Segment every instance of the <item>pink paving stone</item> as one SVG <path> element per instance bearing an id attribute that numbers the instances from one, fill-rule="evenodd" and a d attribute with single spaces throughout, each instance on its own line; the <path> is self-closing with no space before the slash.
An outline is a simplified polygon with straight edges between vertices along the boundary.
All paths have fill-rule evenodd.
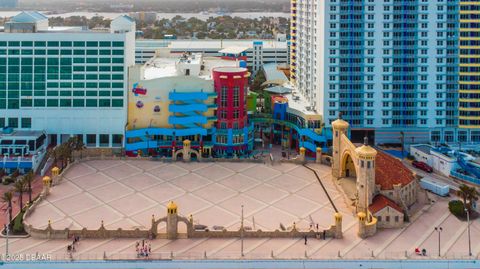
<path id="1" fill-rule="evenodd" d="M 443 228 L 441 235 L 441 241 L 445 244 L 451 240 L 462 226 L 461 222 L 453 215 L 449 215 L 449 216 L 442 224 L 438 225 Z M 427 233 L 431 233 L 429 237 L 423 242 L 419 246 L 420 248 L 424 248 L 432 255 L 438 255 L 438 233 L 434 231 L 434 227 L 431 227 L 430 231 L 424 231 Z M 441 251 L 442 255 L 446 249 L 442 247 Z"/>
<path id="2" fill-rule="evenodd" d="M 103 242 L 105 243 L 97 244 L 96 248 L 98 253 L 100 251 L 103 255 L 103 251 L 104 251 L 108 254 L 113 252 L 117 253 L 121 251 L 129 252 L 134 251 L 135 243 L 139 240 L 137 239 L 110 239 L 105 241 Z M 84 251 L 82 250 L 88 247 L 84 247 L 84 242 L 86 245 L 86 243 L 90 241 L 91 240 L 81 240 L 80 245 L 80 251 Z M 89 244 L 90 248 L 89 249 L 93 248 L 92 244 Z M 87 252 L 92 252 L 92 250 L 87 250 Z"/>
<path id="3" fill-rule="evenodd" d="M 290 195 L 281 200 L 276 202 L 274 206 L 291 214 L 302 218 L 306 217 L 317 209 L 322 206 L 296 195 Z"/>
<path id="4" fill-rule="evenodd" d="M 188 171 L 175 165 L 171 164 L 168 165 L 164 166 L 163 166 L 149 171 L 150 174 L 154 175 L 154 176 L 167 181 L 179 176 L 185 175 L 189 173 Z"/>
<path id="5" fill-rule="evenodd" d="M 183 253 L 181 252 L 187 251 L 196 245 L 205 240 L 203 239 L 185 239 L 181 240 L 175 240 L 168 242 L 168 243 L 158 247 L 154 244 L 153 246 L 152 244 L 152 252 L 168 252 L 172 251 L 178 254 Z"/>
<path id="6" fill-rule="evenodd" d="M 124 229 L 128 229 L 132 230 L 138 228 L 144 228 L 139 224 L 137 223 L 132 220 L 128 219 L 122 219 L 104 226 L 106 227 L 104 228 L 114 230 L 121 228 Z"/>
<path id="7" fill-rule="evenodd" d="M 127 163 L 127 164 L 142 170 L 148 171 L 162 166 L 166 166 L 166 164 L 159 162 L 154 161 L 136 160 L 129 160 L 125 162 Z"/>
<path id="8" fill-rule="evenodd" d="M 285 173 L 297 167 L 297 165 L 292 163 L 282 163 L 279 165 L 275 165 L 270 168 L 272 168 L 279 171 L 283 173 Z"/>
<path id="9" fill-rule="evenodd" d="M 219 251 L 218 252 L 213 254 L 212 257 L 217 258 L 224 257 L 239 258 L 241 255 L 241 240 L 238 239 L 232 243 L 223 248 Z M 250 252 L 255 248 L 261 244 L 268 240 L 269 239 L 267 239 L 246 238 L 245 240 L 244 238 L 244 253 L 246 253 Z"/>
<path id="10" fill-rule="evenodd" d="M 95 170 L 83 164 L 77 164 L 72 167 L 64 174 L 65 178 L 71 179 L 87 175 L 95 173 Z"/>
<path id="11" fill-rule="evenodd" d="M 235 222 L 239 219 L 238 216 L 234 215 L 223 209 L 215 206 L 201 211 L 193 215 L 194 221 L 198 221 L 201 224 L 209 226 L 209 228 L 213 230 L 212 226 L 222 226 L 227 227 Z"/>
<path id="12" fill-rule="evenodd" d="M 258 165 L 242 172 L 242 174 L 246 175 L 261 181 L 266 181 L 272 178 L 281 174 L 282 173 L 274 169 L 267 167 L 263 165 Z"/>
<path id="13" fill-rule="evenodd" d="M 252 197 L 265 203 L 271 204 L 289 195 L 288 194 L 288 193 L 284 191 L 278 189 L 271 185 L 263 184 L 262 184 L 252 189 L 250 189 L 244 193 Z"/>
<path id="14" fill-rule="evenodd" d="M 355 258 L 368 256 L 371 252 L 381 248 L 385 244 L 388 239 L 389 241 L 391 237 L 399 234 L 401 230 L 395 229 L 378 229 L 377 234 L 375 234 L 379 236 L 374 236 L 361 241 L 361 242 L 349 251 L 344 257 L 350 257 L 353 259 Z M 405 252 L 402 250 L 398 250 L 399 253 Z"/>
<path id="15" fill-rule="evenodd" d="M 101 203 L 94 198 L 90 194 L 86 193 L 81 193 L 76 195 L 75 195 L 65 199 L 55 202 L 55 207 L 56 207 L 66 214 L 74 214 L 78 212 L 88 210 L 101 204 Z"/>
<path id="16" fill-rule="evenodd" d="M 26 253 L 27 249 L 29 249 L 33 248 L 38 245 L 45 243 L 45 240 L 41 239 L 37 239 L 30 237 L 26 238 L 24 238 L 18 239 L 10 238 L 9 241 L 9 253 L 15 254 Z M 1 240 L 3 241 L 0 246 L 0 251 L 3 255 L 5 252 L 5 240 Z M 31 251 L 28 251 L 27 253 L 31 253 Z"/>
<path id="17" fill-rule="evenodd" d="M 76 186 L 72 183 L 68 181 L 67 181 L 62 182 L 62 183 L 51 188 L 50 194 L 47 198 L 46 200 L 50 202 L 54 202 L 65 198 L 79 193 L 83 190 Z"/>
<path id="18" fill-rule="evenodd" d="M 238 239 L 231 238 L 228 239 L 210 239 L 203 242 L 195 246 L 189 250 L 189 252 L 198 253 L 202 253 L 206 252 L 207 253 L 207 257 L 212 254 L 216 253 L 217 251 L 222 249 L 222 247 L 224 247 L 236 241 Z"/>
<path id="19" fill-rule="evenodd" d="M 108 168 L 122 165 L 122 163 L 121 161 L 113 160 L 93 160 L 91 161 L 87 161 L 85 164 L 101 171 L 104 170 L 106 170 Z"/>
<path id="20" fill-rule="evenodd" d="M 141 170 L 132 166 L 125 164 L 127 163 L 123 163 L 120 165 L 116 166 L 103 170 L 103 173 L 117 180 L 125 178 L 133 177 L 141 172 Z"/>
<path id="21" fill-rule="evenodd" d="M 317 224 L 318 223 L 320 227 L 329 227 L 334 224 L 334 215 L 335 211 L 332 209 L 328 207 L 324 207 L 310 214 L 315 224 Z M 347 215 L 343 215 L 344 219 L 348 220 L 348 216 Z M 346 220 L 341 224 L 345 227 L 345 224 L 348 223 Z"/>
<path id="22" fill-rule="evenodd" d="M 51 240 L 47 241 L 43 242 L 45 243 L 34 245 L 36 246 L 25 247 L 27 248 L 22 249 L 20 253 L 40 253 L 44 254 L 60 252 L 61 251 L 66 252 L 67 246 L 67 245 L 72 242 L 64 240 L 63 240 Z"/>
<path id="23" fill-rule="evenodd" d="M 162 217 L 166 216 L 167 212 L 166 208 L 162 205 L 158 205 L 156 204 L 155 206 L 147 209 L 130 217 L 133 220 L 138 223 L 147 228 L 150 228 L 151 226 L 152 215 L 154 215 L 156 219 L 162 218 Z"/>
<path id="24" fill-rule="evenodd" d="M 225 178 L 234 174 L 234 172 L 230 170 L 225 168 L 221 165 L 217 164 L 214 164 L 214 165 L 204 168 L 196 170 L 195 173 L 204 177 L 210 180 L 217 181 Z"/>
<path id="25" fill-rule="evenodd" d="M 325 206 L 326 205 L 330 205 L 330 203 L 322 187 L 317 183 L 313 183 L 309 185 L 296 192 L 295 194 L 304 198 Z"/>
<path id="26" fill-rule="evenodd" d="M 184 191 L 178 187 L 172 184 L 167 182 L 168 183 L 163 183 L 143 191 L 143 195 L 144 194 L 150 198 L 162 204 L 166 204 L 168 201 L 176 199 L 181 196 L 186 192 Z"/>
<path id="27" fill-rule="evenodd" d="M 71 180 L 72 182 L 81 188 L 85 190 L 89 190 L 94 189 L 100 186 L 113 182 L 113 180 L 106 176 L 100 173 L 84 176 Z"/>
<path id="28" fill-rule="evenodd" d="M 308 255 L 313 252 L 317 249 L 325 245 L 327 242 L 326 240 L 313 238 L 308 238 L 307 241 L 307 245 L 305 245 L 305 243 L 304 239 L 298 239 L 291 245 L 286 249 L 276 255 L 276 257 L 284 259 L 293 259 L 305 256 L 305 252 L 307 252 L 307 256 Z"/>
<path id="29" fill-rule="evenodd" d="M 345 251 L 345 250 L 349 248 L 354 242 L 358 237 L 356 234 L 357 230 L 355 226 L 345 231 L 344 232 L 344 239 L 329 239 L 327 244 L 326 244 L 315 252 L 310 254 L 312 259 L 319 259 L 338 258 L 338 251 L 340 251 L 343 256 Z"/>
<path id="30" fill-rule="evenodd" d="M 313 172 L 306 168 L 302 166 L 297 166 L 297 167 L 289 171 L 288 170 L 288 174 L 293 176 L 298 177 L 305 179 L 309 181 L 317 180 Z"/>
<path id="31" fill-rule="evenodd" d="M 191 172 L 196 170 L 205 168 L 213 165 L 213 163 L 189 162 L 191 163 L 178 162 L 174 164 L 186 170 Z"/>
<path id="32" fill-rule="evenodd" d="M 122 180 L 121 182 L 126 185 L 138 191 L 144 190 L 146 189 L 164 182 L 164 180 L 155 177 L 147 174 L 139 174 Z"/>
<path id="33" fill-rule="evenodd" d="M 42 205 L 37 207 L 33 212 L 35 214 L 30 214 L 28 218 L 27 219 L 27 223 L 31 224 L 34 227 L 46 227 L 48 224 L 49 219 L 53 222 L 58 221 L 64 218 L 66 216 L 65 215 L 57 210 L 56 211 L 54 206 L 50 204 L 44 204 Z"/>
<path id="34" fill-rule="evenodd" d="M 171 183 L 184 190 L 190 192 L 202 188 L 207 185 L 211 183 L 212 181 L 195 174 L 188 174 L 176 178 L 171 180 L 170 183 Z"/>
<path id="35" fill-rule="evenodd" d="M 193 192 L 196 196 L 200 197 L 213 203 L 216 204 L 226 199 L 235 195 L 236 195 L 236 192 L 219 184 L 214 183 L 206 186 L 200 189 Z"/>
<path id="36" fill-rule="evenodd" d="M 77 214 L 71 217 L 80 225 L 88 229 L 99 229 L 102 220 L 104 221 L 104 225 L 109 225 L 107 224 L 113 223 L 122 219 L 122 215 L 116 212 L 111 208 L 105 205 L 100 206 L 81 213 Z"/>
<path id="37" fill-rule="evenodd" d="M 122 213 L 127 216 L 132 216 L 156 205 L 156 202 L 148 198 L 141 194 L 137 193 L 132 193 L 122 198 L 109 202 L 109 205 L 116 209 Z"/>
<path id="38" fill-rule="evenodd" d="M 283 174 L 274 178 L 267 182 L 271 185 L 282 189 L 288 192 L 294 192 L 306 186 L 312 182 L 313 181 L 309 181 L 296 177 L 287 174 Z"/>
<path id="39" fill-rule="evenodd" d="M 175 202 L 178 206 L 178 210 L 179 214 L 186 216 L 191 215 L 189 214 L 194 214 L 211 206 L 213 205 L 211 203 L 207 201 L 197 197 L 191 194 L 187 194 L 175 199 Z"/>
<path id="40" fill-rule="evenodd" d="M 295 223 L 300 219 L 287 213 L 286 212 L 273 207 L 268 207 L 259 212 L 255 213 L 255 220 L 258 224 L 267 228 L 268 229 L 273 230 L 280 229 L 280 223 L 282 223 L 286 228 L 292 226 L 294 221 Z"/>
<path id="41" fill-rule="evenodd" d="M 455 242 L 450 248 L 450 252 L 460 253 L 464 253 L 468 254 L 468 232 L 466 228 L 466 221 L 465 224 L 465 229 L 461 235 L 457 238 Z M 472 254 L 477 252 L 475 250 L 479 248 L 480 246 L 480 242 L 476 239 L 480 238 L 480 230 L 476 227 L 471 224 L 470 227 L 470 235 L 472 251 Z"/>
<path id="42" fill-rule="evenodd" d="M 108 184 L 92 190 L 89 192 L 93 195 L 98 199 L 104 202 L 105 203 L 115 200 L 126 195 L 130 194 L 134 192 L 131 188 L 117 182 L 113 182 L 113 183 Z"/>
<path id="43" fill-rule="evenodd" d="M 270 239 L 264 242 L 257 246 L 253 249 L 248 251 L 246 254 L 247 257 L 255 258 L 257 256 L 262 257 L 266 256 L 267 257 L 271 255 L 272 249 L 275 256 L 278 253 L 283 249 L 295 243 L 296 241 L 297 240 L 287 239 Z"/>
<path id="44" fill-rule="evenodd" d="M 229 162 L 225 162 L 227 163 L 221 163 L 221 166 L 228 169 L 233 171 L 238 172 L 244 171 L 254 166 L 255 166 L 255 164 L 249 163 L 230 162 Z"/>
<path id="45" fill-rule="evenodd" d="M 253 188 L 256 185 L 260 184 L 260 182 L 256 180 L 241 174 L 235 174 L 231 176 L 218 182 L 219 183 L 233 190 L 241 192 L 245 191 L 245 190 Z"/>
<path id="46" fill-rule="evenodd" d="M 264 203 L 248 196 L 243 194 L 239 194 L 222 202 L 218 205 L 232 213 L 240 216 L 241 212 L 241 205 L 244 205 L 244 213 L 246 217 L 268 206 Z"/>

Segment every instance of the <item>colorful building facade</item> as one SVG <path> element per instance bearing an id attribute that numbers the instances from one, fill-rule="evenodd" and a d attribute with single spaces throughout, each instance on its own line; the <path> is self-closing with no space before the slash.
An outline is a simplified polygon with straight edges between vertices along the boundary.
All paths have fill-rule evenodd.
<path id="1" fill-rule="evenodd" d="M 239 62 L 210 57 L 205 59 L 201 54 L 185 54 L 179 58 L 171 55 L 166 55 L 155 58 L 148 62 L 143 66 L 138 65 L 130 70 L 130 82 L 128 122 L 126 130 L 126 154 L 130 156 L 146 155 L 164 157 L 172 157 L 175 151 L 183 147 L 183 141 L 187 140 L 191 141 L 191 148 L 198 151 L 204 157 L 220 157 L 233 154 L 242 155 L 251 150 L 247 115 L 245 111 L 245 92 L 248 87 L 248 73 L 245 68 L 238 67 Z M 242 113 L 237 112 L 241 107 Z"/>

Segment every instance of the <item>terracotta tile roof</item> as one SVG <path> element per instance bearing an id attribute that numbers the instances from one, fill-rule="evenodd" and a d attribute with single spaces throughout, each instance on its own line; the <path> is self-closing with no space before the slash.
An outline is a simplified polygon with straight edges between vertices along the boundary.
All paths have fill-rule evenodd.
<path id="1" fill-rule="evenodd" d="M 404 186 L 412 182 L 415 178 L 411 170 L 406 167 L 400 160 L 378 149 L 377 151 L 378 153 L 375 160 L 376 164 L 375 169 L 375 181 L 376 185 L 380 185 L 381 190 L 392 190 L 394 185 L 400 184 Z"/>
<path id="2" fill-rule="evenodd" d="M 378 212 L 384 208 L 388 206 L 398 211 L 399 212 L 403 213 L 403 211 L 401 207 L 399 206 L 393 201 L 386 197 L 382 195 L 378 195 L 374 197 L 372 203 L 369 207 L 369 211 L 373 214 L 377 213 Z"/>

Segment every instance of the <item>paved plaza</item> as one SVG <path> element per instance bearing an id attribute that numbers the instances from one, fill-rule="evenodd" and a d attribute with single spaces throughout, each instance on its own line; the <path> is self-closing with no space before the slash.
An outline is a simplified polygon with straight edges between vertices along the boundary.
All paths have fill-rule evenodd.
<path id="1" fill-rule="evenodd" d="M 166 203 L 173 199 L 178 205 L 180 214 L 186 216 L 192 213 L 196 223 L 212 227 L 216 225 L 237 230 L 240 226 L 241 205 L 244 205 L 245 225 L 255 229 L 269 230 L 280 229 L 280 224 L 288 228 L 294 221 L 299 229 L 306 229 L 313 223 L 323 229 L 333 224 L 333 208 L 314 174 L 302 166 L 292 164 L 268 165 L 249 163 L 168 163 L 134 160 L 125 161 L 97 160 L 77 164 L 65 173 L 64 181 L 53 188 L 47 200 L 43 201 L 26 220 L 37 228 L 45 228 L 50 219 L 55 229 L 86 227 L 90 229 L 98 229 L 103 219 L 106 229 L 149 229 L 152 214 L 159 218 L 166 215 Z M 435 226 L 443 226 L 441 255 L 447 257 L 464 257 L 468 254 L 467 224 L 458 220 L 448 212 L 446 199 L 434 197 L 436 201 L 432 206 L 425 206 L 413 219 L 409 226 L 403 229 L 380 230 L 374 237 L 362 240 L 356 236 L 357 224 L 352 212 L 346 205 L 344 198 L 332 181 L 329 166 L 310 164 L 317 172 L 335 204 L 344 217 L 343 222 L 344 239 L 315 240 L 311 238 L 306 246 L 303 239 L 244 239 L 244 258 L 286 258 L 338 258 L 339 253 L 342 258 L 405 258 L 405 253 L 411 258 L 420 258 L 413 255 L 415 247 L 426 248 L 431 259 L 438 255 L 438 236 L 434 231 Z M 240 258 L 241 240 L 237 238 L 227 239 L 182 239 L 173 241 L 162 239 L 152 240 L 152 251 L 157 257 L 198 258 Z M 135 239 L 106 239 L 98 240 L 84 239 L 78 246 L 73 258 L 93 259 L 112 258 L 135 258 Z M 45 240 L 27 238 L 23 239 L 10 239 L 9 253 L 51 253 L 54 258 L 66 257 L 66 246 L 72 242 L 65 240 Z M 471 224 L 472 251 L 476 257 L 480 251 L 480 223 L 477 219 Z M 0 243 L 0 251 L 5 251 L 5 241 Z M 186 228 L 179 225 L 180 232 Z"/>

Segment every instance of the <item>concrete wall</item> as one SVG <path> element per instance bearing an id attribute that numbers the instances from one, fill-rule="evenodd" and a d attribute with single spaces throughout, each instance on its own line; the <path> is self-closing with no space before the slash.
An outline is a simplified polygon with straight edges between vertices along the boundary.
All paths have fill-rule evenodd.
<path id="1" fill-rule="evenodd" d="M 374 214 L 374 215 L 377 219 L 377 227 L 380 228 L 399 228 L 403 227 L 404 221 L 404 214 L 388 206 L 381 210 Z M 398 221 L 395 220 L 396 216 Z"/>

